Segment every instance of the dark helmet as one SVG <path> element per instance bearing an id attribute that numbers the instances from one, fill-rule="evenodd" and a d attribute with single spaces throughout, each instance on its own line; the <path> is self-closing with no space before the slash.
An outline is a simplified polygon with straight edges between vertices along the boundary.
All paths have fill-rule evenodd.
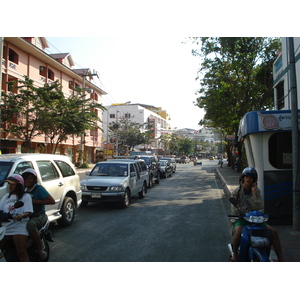
<path id="1" fill-rule="evenodd" d="M 254 178 L 255 181 L 257 181 L 258 177 L 257 171 L 253 168 L 251 167 L 247 167 L 243 170 L 241 178 L 245 177 L 243 176 L 248 176 Z"/>

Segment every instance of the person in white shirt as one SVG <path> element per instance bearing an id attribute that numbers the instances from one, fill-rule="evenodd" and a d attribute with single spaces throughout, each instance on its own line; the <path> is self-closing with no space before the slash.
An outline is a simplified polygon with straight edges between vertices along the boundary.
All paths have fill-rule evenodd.
<path id="1" fill-rule="evenodd" d="M 5 236 L 13 236 L 13 239 L 20 261 L 30 261 L 27 252 L 27 243 L 29 234 L 26 228 L 29 219 L 29 215 L 33 212 L 33 208 L 31 196 L 27 193 L 24 193 L 24 181 L 23 177 L 17 174 L 14 174 L 10 176 L 4 181 L 8 182 L 9 188 L 9 192 L 4 196 L 0 202 L 0 211 L 6 212 L 10 212 L 12 214 L 14 221 L 9 224 L 6 229 Z M 17 201 L 21 201 L 25 204 L 23 206 L 18 208 L 14 208 L 14 205 Z M 5 238 L 1 242 L 1 249 L 5 248 Z"/>

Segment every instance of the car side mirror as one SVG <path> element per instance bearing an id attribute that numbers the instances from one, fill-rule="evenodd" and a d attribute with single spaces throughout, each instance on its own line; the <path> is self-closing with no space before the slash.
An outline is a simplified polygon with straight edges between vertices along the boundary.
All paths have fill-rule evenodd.
<path id="1" fill-rule="evenodd" d="M 137 175 L 137 173 L 135 172 L 131 172 L 130 175 L 130 177 L 136 177 Z"/>

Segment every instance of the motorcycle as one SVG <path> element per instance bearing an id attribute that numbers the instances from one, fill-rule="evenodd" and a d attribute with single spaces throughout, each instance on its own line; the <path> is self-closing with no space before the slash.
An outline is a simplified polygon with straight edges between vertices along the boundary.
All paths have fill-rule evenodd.
<path id="1" fill-rule="evenodd" d="M 268 228 L 262 225 L 262 223 L 268 222 L 269 216 L 259 211 L 251 211 L 246 214 L 234 215 L 228 215 L 229 220 L 233 220 L 243 219 L 249 222 L 249 225 L 243 226 L 241 238 L 240 245 L 238 249 L 238 262 L 262 262 L 277 261 L 276 256 L 272 248 L 272 234 Z M 230 260 L 234 252 L 233 251 L 232 244 L 229 242 L 228 247 L 230 254 Z M 228 200 L 238 209 L 236 199 L 232 197 Z"/>
<path id="2" fill-rule="evenodd" d="M 3 256 L 7 262 L 18 262 L 19 258 L 16 252 L 14 241 L 12 236 L 5 236 L 5 232 L 7 227 L 12 222 L 14 222 L 13 217 L 11 211 L 24 205 L 23 201 L 17 201 L 8 213 L 3 213 L 5 212 L 0 213 L 0 241 L 5 238 L 5 245 L 3 250 L 2 248 Z M 30 262 L 48 262 L 50 255 L 50 248 L 48 242 L 53 242 L 52 235 L 51 237 L 51 232 L 49 228 L 50 223 L 48 219 L 45 224 L 39 231 L 40 236 L 42 244 L 43 251 L 48 255 L 42 260 L 36 250 L 36 246 L 33 240 L 29 237 L 27 244 L 27 251 L 29 258 Z"/>

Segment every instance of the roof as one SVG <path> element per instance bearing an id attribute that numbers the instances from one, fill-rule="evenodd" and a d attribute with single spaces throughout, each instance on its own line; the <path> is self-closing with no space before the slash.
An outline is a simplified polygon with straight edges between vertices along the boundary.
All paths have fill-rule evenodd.
<path id="1" fill-rule="evenodd" d="M 72 58 L 70 53 L 57 53 L 55 54 L 49 54 L 49 56 L 50 56 L 56 60 L 64 59 L 68 59 L 70 63 L 70 66 L 74 66 L 74 62 Z"/>

